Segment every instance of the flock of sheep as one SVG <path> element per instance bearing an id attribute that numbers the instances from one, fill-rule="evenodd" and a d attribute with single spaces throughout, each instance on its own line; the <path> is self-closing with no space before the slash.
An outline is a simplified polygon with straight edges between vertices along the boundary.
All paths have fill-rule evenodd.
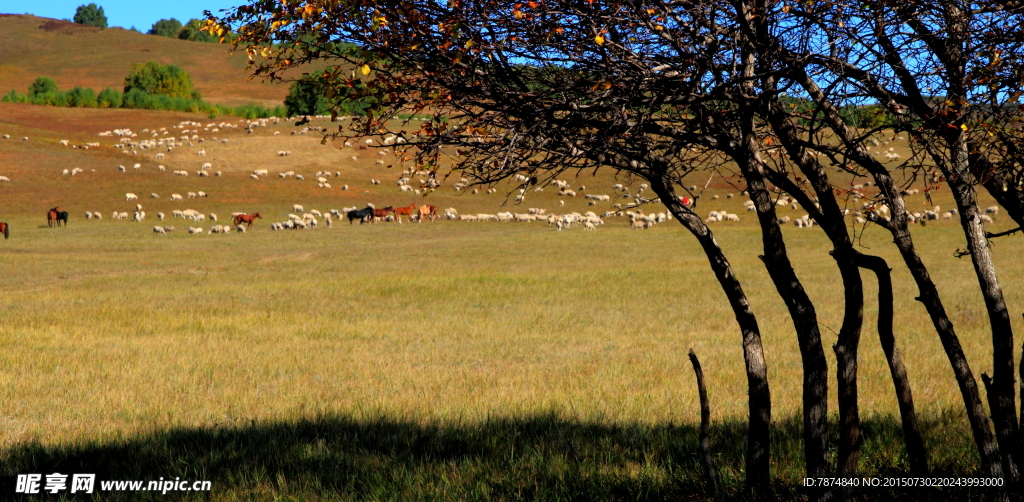
<path id="1" fill-rule="evenodd" d="M 531 207 L 526 213 L 500 212 L 493 214 L 460 214 L 453 208 L 445 209 L 444 216 L 450 220 L 473 222 L 545 222 L 556 231 L 580 226 L 585 230 L 595 230 L 610 217 L 627 217 L 631 229 L 646 229 L 672 218 L 672 214 L 664 212 L 645 214 L 640 206 L 661 200 L 644 196 L 647 184 L 640 184 L 634 192 L 631 185 L 614 184 L 610 193 L 587 193 L 585 186 L 573 187 L 569 181 L 553 180 L 548 185 L 531 188 L 537 194 L 548 188 L 557 189 L 558 207 L 564 207 L 566 200 L 579 196 L 591 207 L 603 202 L 615 208 L 600 215 L 591 211 L 549 215 L 545 209 Z M 204 124 L 192 121 L 184 121 L 167 128 L 142 129 L 138 132 L 125 128 L 102 132 L 98 136 L 120 138 L 113 146 L 127 155 L 137 155 L 148 150 L 162 150 L 152 156 L 161 161 L 166 154 L 178 148 L 192 147 L 207 141 L 200 135 L 238 129 L 239 123 L 221 122 Z M 304 212 L 297 204 L 286 220 L 270 223 L 271 230 L 316 228 L 319 222 L 330 228 L 335 218 L 343 218 L 350 209 Z M 872 218 L 888 219 L 890 209 L 883 204 L 858 203 L 867 196 L 861 191 L 872 183 L 853 184 L 847 192 L 848 200 L 858 207 L 844 211 L 857 224 L 864 224 Z M 399 191 L 422 194 L 442 187 L 433 172 L 408 168 L 401 171 L 395 185 Z M 929 210 L 910 212 L 906 217 L 911 221 L 951 221 L 957 210 L 941 211 L 938 205 Z M 403 162 L 410 159 L 397 147 L 406 141 L 394 135 L 387 135 L 375 145 L 392 148 L 378 150 L 380 158 L 392 154 Z M 213 213 L 205 214 L 193 209 L 173 210 L 172 216 L 197 223 L 218 218 Z M 816 224 L 806 213 L 798 217 L 780 216 L 777 222 L 803 228 L 812 228 Z M 706 223 L 741 221 L 739 215 L 723 210 L 712 210 L 707 214 Z M 330 178 L 339 178 L 342 173 L 320 170 L 313 175 L 318 188 L 331 189 Z M 774 203 L 780 208 L 802 209 L 795 201 L 782 191 L 774 189 L 778 196 Z M 247 121 L 244 128 L 250 135 L 257 128 L 281 123 L 281 118 Z M 477 195 L 481 189 L 472 186 L 469 180 L 462 178 L 451 186 L 454 191 Z M 870 153 L 891 160 L 899 159 L 893 148 L 881 149 L 887 144 L 874 140 L 872 146 L 880 148 Z M 213 162 L 203 162 L 195 172 L 197 177 L 222 176 L 222 171 L 213 171 Z M 207 234 L 217 233 L 246 232 L 241 225 L 216 225 L 208 229 Z M 276 173 L 278 179 L 306 180 L 304 176 L 291 169 Z M 253 169 L 248 177 L 254 181 L 270 177 L 270 169 Z M 140 203 L 136 205 L 130 221 L 140 222 L 147 218 Z M 513 195 L 516 205 L 524 203 L 529 195 L 526 188 L 521 188 Z M 1000 208 L 993 206 L 986 209 L 985 222 L 991 223 Z M 375 144 L 368 138 L 363 145 L 346 142 L 345 146 L 366 150 Z M 110 213 L 112 219 L 127 220 L 130 212 L 115 210 Z M 174 231 L 175 226 L 154 226 L 153 233 L 164 234 Z M 81 167 L 62 170 L 62 175 L 76 176 L 85 172 Z M 71 145 L 69 140 L 60 140 L 60 145 L 87 149 L 101 144 Z M 525 187 L 531 180 L 525 175 L 515 174 L 514 181 Z M 303 135 L 323 128 L 307 126 L 290 134 Z M 103 219 L 103 214 L 97 211 L 85 211 L 86 219 Z M 205 191 L 186 192 L 189 199 L 208 197 Z M 168 197 L 173 203 L 186 200 L 181 194 L 173 193 Z M 207 157 L 207 147 L 194 150 L 195 157 Z M 174 176 L 189 177 L 189 170 L 172 170 Z M 189 227 L 189 234 L 204 234 L 203 227 Z M 125 201 L 138 201 L 139 197 L 133 193 L 125 193 Z M 742 206 L 748 211 L 755 211 L 754 203 L 748 200 Z M 277 157 L 291 156 L 290 150 L 276 150 Z M 381 179 L 369 179 L 370 186 L 381 185 Z M 130 164 L 132 170 L 142 170 L 142 163 Z M 129 167 L 119 164 L 117 172 L 128 172 Z M 918 190 L 907 190 L 903 195 L 914 195 Z M 378 218 L 395 221 L 397 215 Z M 149 198 L 160 199 L 160 194 L 150 193 Z M 690 186 L 690 193 L 697 194 L 697 186 Z M 497 189 L 488 187 L 487 194 L 497 193 Z M 711 201 L 719 200 L 719 194 L 710 195 Z M 161 211 L 156 217 L 162 222 L 165 215 Z M 158 172 L 167 171 L 163 165 L 157 165 Z M 349 185 L 341 185 L 341 191 L 349 191 Z M 0 182 L 10 181 L 6 176 L 0 176 Z M 728 193 L 723 198 L 732 199 L 735 195 Z M 377 160 L 376 165 L 384 165 L 384 160 Z M 220 140 L 221 145 L 228 142 L 226 138 Z"/>

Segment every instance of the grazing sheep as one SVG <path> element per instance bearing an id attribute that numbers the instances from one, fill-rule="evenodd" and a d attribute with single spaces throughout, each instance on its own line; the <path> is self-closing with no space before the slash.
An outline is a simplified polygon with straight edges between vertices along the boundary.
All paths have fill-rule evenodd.
<path id="1" fill-rule="evenodd" d="M 984 210 L 985 214 L 989 214 L 998 215 L 1000 208 L 999 206 L 992 206 L 988 207 Z"/>
<path id="2" fill-rule="evenodd" d="M 98 219 L 102 219 L 102 214 L 99 212 L 94 212 L 93 215 L 94 218 Z"/>
<path id="3" fill-rule="evenodd" d="M 198 198 L 199 197 L 208 197 L 208 196 L 205 192 L 201 191 L 197 191 Z"/>
<path id="4" fill-rule="evenodd" d="M 236 230 L 241 233 L 245 233 L 246 231 L 246 230 L 245 226 L 241 225 L 237 225 Z"/>
<path id="5" fill-rule="evenodd" d="M 258 180 L 259 178 L 259 176 L 255 174 L 249 174 L 250 178 L 253 179 Z"/>
<path id="6" fill-rule="evenodd" d="M 162 221 L 164 220 L 165 216 L 166 215 L 162 212 L 158 212 L 157 215 L 159 220 Z"/>
<path id="7" fill-rule="evenodd" d="M 183 199 L 183 197 L 179 194 L 172 194 L 171 197 L 171 201 L 182 201 Z"/>
<path id="8" fill-rule="evenodd" d="M 296 204 L 294 205 L 293 206 L 293 212 L 304 212 L 303 206 Z"/>
<path id="9" fill-rule="evenodd" d="M 136 200 L 138 199 L 137 195 L 136 195 L 132 193 L 126 193 L 125 195 L 127 201 Z"/>
<path id="10" fill-rule="evenodd" d="M 197 196 L 198 195 L 194 192 L 187 192 L 187 197 L 191 199 L 192 198 L 196 198 Z"/>
<path id="11" fill-rule="evenodd" d="M 4 176 L 0 176 L 0 182 L 10 182 L 10 180 L 8 177 Z"/>
<path id="12" fill-rule="evenodd" d="M 991 217 L 985 214 L 984 214 L 980 216 L 981 221 L 984 223 L 994 223 L 994 219 Z"/>
<path id="13" fill-rule="evenodd" d="M 93 216 L 91 212 L 90 211 L 86 211 L 85 214 L 86 219 L 92 219 Z"/>
<path id="14" fill-rule="evenodd" d="M 151 198 L 160 198 L 160 196 L 159 195 L 155 193 L 151 193 Z"/>
<path id="15" fill-rule="evenodd" d="M 296 176 L 295 174 L 295 179 L 298 180 L 304 180 L 304 177 L 301 175 L 297 174 Z"/>
<path id="16" fill-rule="evenodd" d="M 153 232 L 159 234 L 166 234 L 166 232 L 164 228 L 160 226 L 154 226 L 153 228 Z"/>
<path id="17" fill-rule="evenodd" d="M 119 172 L 126 172 L 126 170 L 125 166 L 121 165 L 119 165 L 118 168 Z"/>
<path id="18" fill-rule="evenodd" d="M 69 170 L 67 169 L 63 169 L 62 175 L 67 175 L 69 174 Z"/>

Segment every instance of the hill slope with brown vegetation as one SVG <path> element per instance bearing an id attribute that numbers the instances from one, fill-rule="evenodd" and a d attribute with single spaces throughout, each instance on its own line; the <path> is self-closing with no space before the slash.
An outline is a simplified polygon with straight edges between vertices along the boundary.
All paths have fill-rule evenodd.
<path id="1" fill-rule="evenodd" d="M 13 88 L 23 93 L 38 76 L 54 78 L 62 90 L 78 86 L 93 88 L 98 92 L 107 86 L 121 91 L 132 64 L 151 61 L 178 66 L 189 73 L 196 88 L 207 102 L 230 105 L 256 103 L 268 106 L 280 106 L 289 89 L 287 85 L 248 81 L 245 70 L 247 59 L 244 53 L 229 54 L 231 46 L 196 42 L 143 34 L 120 28 L 101 29 L 69 22 L 26 15 L 0 14 L 0 78 L 3 93 Z"/>

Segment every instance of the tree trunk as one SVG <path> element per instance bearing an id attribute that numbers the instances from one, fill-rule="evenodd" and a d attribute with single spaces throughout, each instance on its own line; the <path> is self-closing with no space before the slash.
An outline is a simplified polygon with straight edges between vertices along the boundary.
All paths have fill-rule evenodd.
<path id="1" fill-rule="evenodd" d="M 878 284 L 878 313 L 877 328 L 881 346 L 885 355 L 890 371 L 900 411 L 908 458 L 913 476 L 924 476 L 928 474 L 927 453 L 919 427 L 910 382 L 899 351 L 896 347 L 893 329 L 893 295 L 891 279 L 891 271 L 883 258 L 856 253 L 853 258 L 858 265 L 875 273 Z"/>
<path id="2" fill-rule="evenodd" d="M 807 477 L 825 477 L 829 475 L 827 439 L 827 388 L 828 384 L 827 365 L 822 346 L 815 309 L 792 268 L 775 211 L 775 205 L 765 186 L 762 167 L 758 155 L 758 147 L 754 133 L 753 113 L 743 123 L 741 147 L 729 152 L 740 168 L 746 181 L 749 195 L 754 204 L 762 232 L 763 254 L 761 258 L 779 294 L 786 304 L 794 324 L 801 353 L 803 369 L 803 403 L 804 449 Z M 823 501 L 831 498 L 832 489 L 815 490 L 813 497 Z M 728 144 L 732 140 L 727 139 L 720 144 Z"/>
<path id="3" fill-rule="evenodd" d="M 837 463 L 837 475 L 844 477 L 859 477 L 859 458 L 861 442 L 857 382 L 859 342 L 863 324 L 863 284 L 858 267 L 853 260 L 854 251 L 844 216 L 824 169 L 803 147 L 799 133 L 776 96 L 774 79 L 768 78 L 764 85 L 770 100 L 765 107 L 765 116 L 784 147 L 789 157 L 803 172 L 817 196 L 818 204 L 784 173 L 765 168 L 766 175 L 771 182 L 793 196 L 823 229 L 833 245 L 832 255 L 840 271 L 844 290 L 844 317 L 834 349 L 837 360 L 836 374 L 840 428 Z M 841 490 L 844 499 L 849 497 L 849 490 Z"/>
<path id="4" fill-rule="evenodd" d="M 732 271 L 731 265 L 717 243 L 711 231 L 698 216 L 681 204 L 670 184 L 665 180 L 653 178 L 648 180 L 654 192 L 658 195 L 665 206 L 682 225 L 696 237 L 708 259 L 719 283 L 727 297 L 741 331 L 742 343 L 748 390 L 748 438 L 745 459 L 747 488 L 755 498 L 770 498 L 770 440 L 771 402 L 766 363 L 759 326 L 741 284 Z"/>
<path id="5" fill-rule="evenodd" d="M 962 170 L 954 171 L 951 165 L 939 165 L 946 168 L 944 172 L 959 209 L 961 222 L 967 241 L 967 245 L 985 303 L 991 329 L 993 356 L 993 374 L 991 379 L 983 375 L 990 407 L 1004 465 L 1007 485 L 1012 488 L 1020 483 L 1020 474 L 1017 464 L 1020 454 L 1020 443 L 1016 410 L 1016 388 L 1013 352 L 1014 348 L 1012 327 L 1008 311 L 992 258 L 974 188 L 969 181 L 961 176 Z M 966 151 L 954 152 L 952 161 L 965 165 L 967 161 Z"/>
<path id="6" fill-rule="evenodd" d="M 989 420 L 984 410 L 977 384 L 953 327 L 945 311 L 936 287 L 917 251 L 907 227 L 905 204 L 888 171 L 868 153 L 841 119 L 838 113 L 815 82 L 798 67 L 794 67 L 797 80 L 821 108 L 832 129 L 847 148 L 846 157 L 866 169 L 872 176 L 892 211 L 892 220 L 884 225 L 894 237 L 894 241 L 901 254 L 919 289 L 920 295 L 917 299 L 923 303 L 934 325 L 952 368 L 962 396 L 983 469 L 989 477 L 1003 477 L 1004 472 L 1001 456 L 990 428 Z"/>

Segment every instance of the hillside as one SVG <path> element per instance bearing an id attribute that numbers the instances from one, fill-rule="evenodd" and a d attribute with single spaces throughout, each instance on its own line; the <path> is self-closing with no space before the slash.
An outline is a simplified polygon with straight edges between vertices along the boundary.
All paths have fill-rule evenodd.
<path id="1" fill-rule="evenodd" d="M 219 104 L 238 105 L 253 102 L 269 106 L 280 105 L 288 92 L 288 85 L 248 81 L 245 69 L 247 60 L 244 53 L 229 54 L 230 46 L 186 41 L 138 33 L 120 28 L 100 29 L 57 20 L 26 15 L 0 14 L 0 92 L 6 92 L 13 88 L 23 93 L 37 76 L 47 76 L 55 79 L 62 90 L 76 86 L 91 87 L 98 91 L 106 87 L 121 89 L 131 64 L 152 61 L 179 66 L 190 74 L 197 89 L 206 101 Z"/>

